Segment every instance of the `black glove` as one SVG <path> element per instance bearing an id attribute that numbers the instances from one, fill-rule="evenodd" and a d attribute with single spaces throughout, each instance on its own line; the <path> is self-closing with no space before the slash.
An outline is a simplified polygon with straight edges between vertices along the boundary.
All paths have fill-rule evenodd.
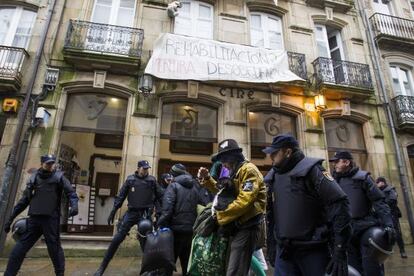
<path id="1" fill-rule="evenodd" d="M 348 263 L 346 251 L 344 248 L 340 247 L 336 247 L 334 251 L 330 261 L 328 264 L 326 271 L 330 276 L 348 276 L 348 266 L 347 261 Z"/>
<path id="2" fill-rule="evenodd" d="M 109 225 L 113 224 L 115 215 L 116 214 L 116 210 L 114 209 L 113 209 L 108 217 L 107 221 L 108 225 Z"/>
<path id="3" fill-rule="evenodd" d="M 5 224 L 4 227 L 4 231 L 7 233 L 9 233 L 11 229 L 11 224 L 12 226 L 13 219 L 9 219 Z"/>
<path id="4" fill-rule="evenodd" d="M 396 235 L 395 231 L 392 227 L 388 226 L 387 225 L 384 229 L 387 240 L 390 245 L 394 245 L 396 239 Z"/>
<path id="5" fill-rule="evenodd" d="M 76 216 L 78 213 L 78 207 L 76 206 L 77 207 L 72 207 L 70 208 L 68 216 L 71 217 Z"/>

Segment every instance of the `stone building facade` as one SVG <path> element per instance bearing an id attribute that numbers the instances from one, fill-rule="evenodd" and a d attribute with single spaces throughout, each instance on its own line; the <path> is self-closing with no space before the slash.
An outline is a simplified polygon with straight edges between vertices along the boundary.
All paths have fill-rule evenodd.
<path id="1" fill-rule="evenodd" d="M 177 162 L 185 164 L 193 174 L 201 166 L 210 166 L 210 157 L 217 149 L 218 142 L 226 138 L 235 138 L 243 149 L 246 157 L 254 162 L 265 174 L 271 163 L 260 151 L 276 134 L 287 132 L 296 136 L 306 155 L 326 159 L 339 149 L 351 150 L 361 168 L 371 171 L 374 177 L 385 175 L 399 188 L 399 180 L 392 139 L 375 80 L 366 33 L 359 14 L 352 1 L 286 0 L 228 0 L 182 1 L 177 15 L 168 12 L 168 0 L 143 1 L 125 0 L 57 0 L 33 94 L 40 92 L 46 68 L 59 68 L 58 86 L 38 105 L 47 109 L 51 116 L 47 126 L 41 125 L 33 131 L 23 167 L 20 192 L 32 168 L 38 167 L 39 154 L 50 153 L 58 155 L 60 166 L 75 185 L 81 197 L 81 216 L 69 221 L 62 217 L 63 230 L 70 237 L 72 233 L 83 233 L 87 236 L 103 237 L 113 235 L 113 227 L 106 225 L 106 217 L 112 207 L 113 198 L 126 176 L 134 171 L 138 160 L 147 159 L 152 165 L 152 174 L 159 176 Z M 283 51 L 290 71 L 301 78 L 292 82 L 260 83 L 228 79 L 201 81 L 186 78 L 176 79 L 152 77 L 152 92 L 148 95 L 138 90 L 140 80 L 156 47 L 156 38 L 165 33 L 170 33 L 178 39 L 197 38 L 199 42 L 226 42 L 230 49 L 249 46 Z M 33 71 L 31 63 L 36 47 L 48 1 L 22 1 L 0 3 L 0 16 L 7 9 L 30 10 L 34 17 L 28 37 L 28 44 L 24 46 L 29 57 L 21 67 L 16 67 L 19 77 L 5 82 L 0 69 L 0 90 L 7 90 L 7 97 L 15 98 L 25 91 L 26 80 Z M 3 134 L 0 149 L 2 160 L 6 160 L 17 117 L 13 114 L 3 114 Z M 410 184 L 414 183 L 410 160 L 410 133 L 405 131 L 399 135 L 410 171 Z M 393 57 L 383 59 L 384 63 L 401 64 L 404 54 L 400 49 Z M 407 241 L 410 235 L 404 212 L 402 223 Z M 174 65 L 169 64 L 171 70 L 181 70 L 186 74 L 182 64 Z M 1 54 L 11 49 L 0 45 L 0 68 L 2 64 Z M 366 2 L 368 8 L 373 8 L 375 2 Z M 326 101 L 316 105 L 314 101 L 321 98 Z M 410 68 L 410 59 L 406 58 L 404 64 Z M 405 210 L 402 199 L 399 206 Z"/>

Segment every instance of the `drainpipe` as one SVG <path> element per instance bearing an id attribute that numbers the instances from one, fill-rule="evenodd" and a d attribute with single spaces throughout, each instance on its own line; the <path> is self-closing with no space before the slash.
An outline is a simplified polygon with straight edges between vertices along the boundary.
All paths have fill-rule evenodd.
<path id="1" fill-rule="evenodd" d="M 381 95 L 388 122 L 391 132 L 394 146 L 396 154 L 396 158 L 398 169 L 401 186 L 403 193 L 404 202 L 406 207 L 408 220 L 411 232 L 412 239 L 414 240 L 414 221 L 413 212 L 410 200 L 409 183 L 406 171 L 406 167 L 400 151 L 400 147 L 398 141 L 394 122 L 386 89 L 385 87 L 383 71 L 381 70 L 380 55 L 379 50 L 376 43 L 375 43 L 373 31 L 366 12 L 365 1 L 363 5 L 361 1 L 358 0 L 357 3 L 359 12 L 363 21 L 369 43 L 368 44 L 374 66 L 374 70 Z"/>
<path id="2" fill-rule="evenodd" d="M 24 162 L 24 159 L 16 160 L 17 154 L 19 149 L 19 145 L 23 130 L 32 92 L 40 65 L 42 54 L 49 29 L 54 9 L 56 4 L 56 0 L 51 0 L 46 18 L 46 21 L 41 34 L 41 40 L 34 59 L 32 72 L 28 73 L 30 77 L 27 88 L 24 92 L 25 97 L 23 105 L 18 114 L 18 121 L 11 148 L 7 160 L 2 180 L 2 184 L 0 192 L 0 253 L 3 252 L 7 234 L 4 231 L 4 223 L 11 213 L 11 209 L 9 201 L 14 203 L 15 197 L 16 197 L 17 187 L 12 187 L 16 172 L 16 167 L 19 167 L 19 164 Z"/>

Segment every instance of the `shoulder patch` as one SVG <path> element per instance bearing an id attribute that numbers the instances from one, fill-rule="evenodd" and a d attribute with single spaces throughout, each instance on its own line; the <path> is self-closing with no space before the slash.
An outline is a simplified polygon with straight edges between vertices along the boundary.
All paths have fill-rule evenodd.
<path id="1" fill-rule="evenodd" d="M 328 171 L 323 171 L 325 172 L 322 172 L 325 178 L 326 178 L 331 181 L 334 181 L 334 179 L 330 174 Z"/>
<path id="2" fill-rule="evenodd" d="M 246 181 L 243 185 L 242 187 L 243 191 L 247 191 L 249 192 L 253 190 L 253 183 L 250 181 Z"/>

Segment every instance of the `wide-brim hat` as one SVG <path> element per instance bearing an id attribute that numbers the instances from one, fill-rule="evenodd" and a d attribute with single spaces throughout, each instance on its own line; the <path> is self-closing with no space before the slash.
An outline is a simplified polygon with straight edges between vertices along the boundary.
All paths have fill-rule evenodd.
<path id="1" fill-rule="evenodd" d="M 218 152 L 211 157 L 212 162 L 214 162 L 219 161 L 221 157 L 227 154 L 232 153 L 240 153 L 242 152 L 242 148 L 240 148 L 237 142 L 233 139 L 226 139 L 219 143 L 218 150 Z"/>

